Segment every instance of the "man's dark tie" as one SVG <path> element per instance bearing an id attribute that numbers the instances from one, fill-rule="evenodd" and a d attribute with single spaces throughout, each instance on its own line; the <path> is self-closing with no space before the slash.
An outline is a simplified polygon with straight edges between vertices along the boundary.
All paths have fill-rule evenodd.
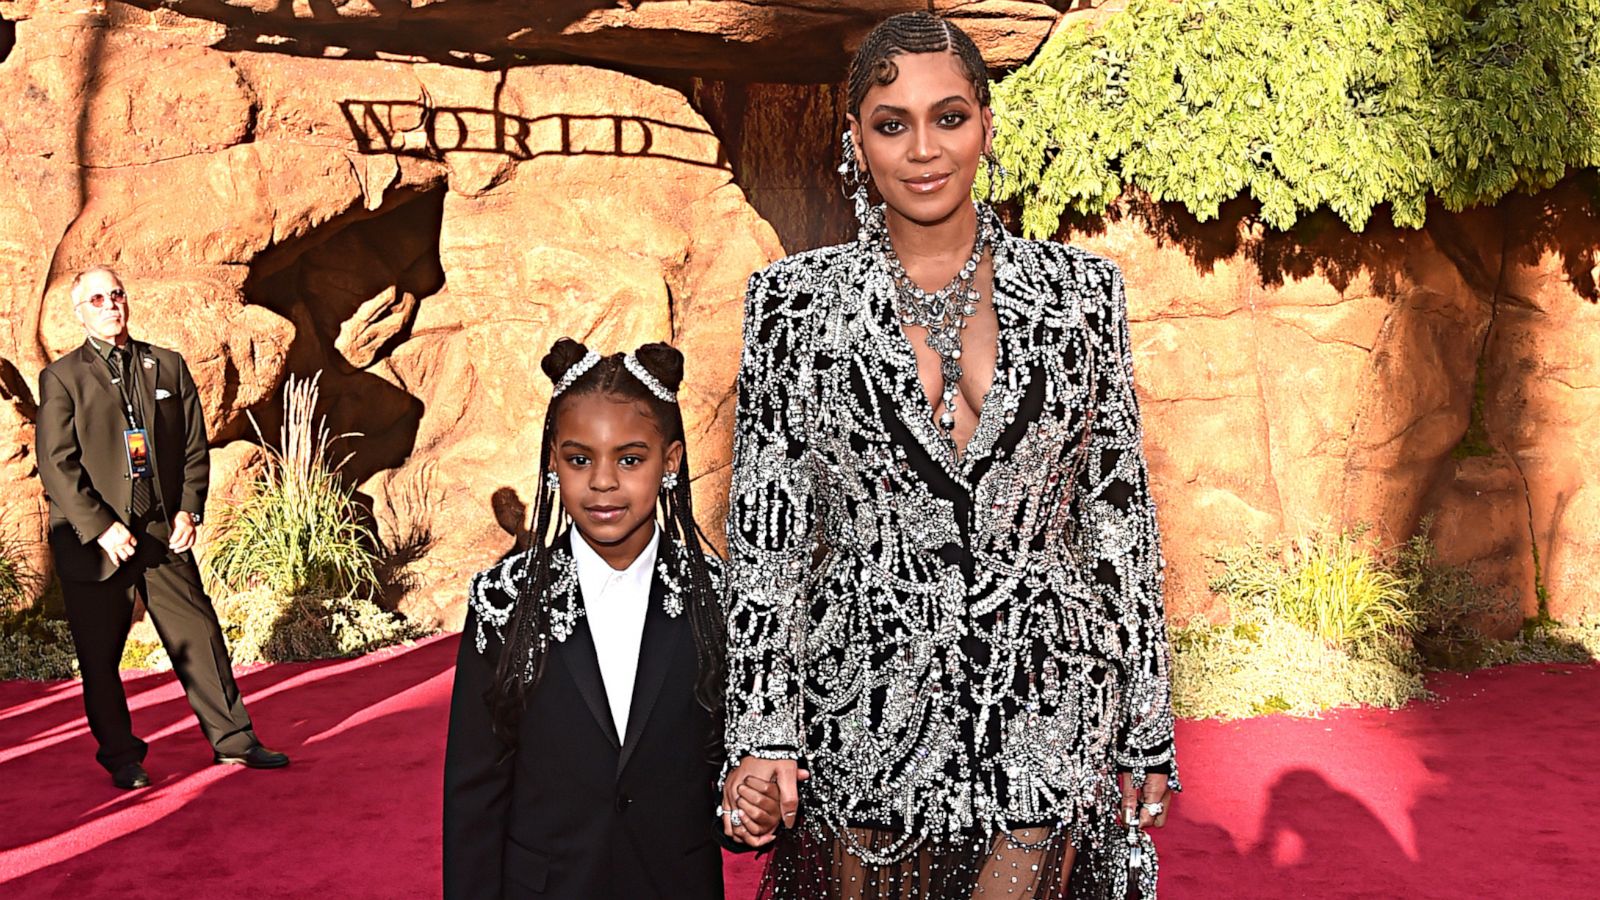
<path id="1" fill-rule="evenodd" d="M 129 427 L 143 427 L 139 411 L 140 390 L 131 365 L 131 355 L 123 346 L 111 348 L 110 358 L 122 381 L 123 395 L 132 405 L 133 424 Z M 155 504 L 153 481 L 151 477 L 133 479 L 131 499 L 131 514 L 134 519 L 144 518 L 151 512 Z M 147 460 L 152 471 L 154 467 L 154 458 L 147 432 L 146 445 Z"/>

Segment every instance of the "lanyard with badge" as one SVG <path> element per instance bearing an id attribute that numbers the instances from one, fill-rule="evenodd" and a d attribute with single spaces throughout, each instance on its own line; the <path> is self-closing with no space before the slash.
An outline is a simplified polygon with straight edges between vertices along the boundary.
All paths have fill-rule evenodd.
<path id="1" fill-rule="evenodd" d="M 122 373 L 109 357 L 102 357 L 111 373 L 111 381 L 117 388 L 123 404 L 123 410 L 128 427 L 124 431 L 125 452 L 131 478 L 136 479 L 152 478 L 153 472 L 150 460 L 148 432 L 141 425 Z M 131 349 L 123 349 L 128 355 L 128 370 L 130 381 L 133 376 L 135 355 Z"/>

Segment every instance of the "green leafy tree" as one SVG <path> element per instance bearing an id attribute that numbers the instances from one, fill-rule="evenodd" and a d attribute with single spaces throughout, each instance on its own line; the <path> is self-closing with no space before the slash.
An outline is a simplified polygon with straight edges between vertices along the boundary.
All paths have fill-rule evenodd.
<path id="1" fill-rule="evenodd" d="M 1222 203 L 1245 194 L 1255 199 L 1264 223 L 1284 230 L 1309 213 L 1325 207 L 1358 232 L 1381 205 L 1400 226 L 1421 227 L 1431 196 L 1453 211 L 1494 202 L 1512 191 L 1550 188 L 1573 168 L 1600 165 L 1600 0 L 1136 0 L 1097 30 L 1069 23 L 1030 62 L 997 85 L 994 104 L 1001 127 L 996 150 L 1012 175 L 995 194 L 1021 200 L 1024 232 L 1037 238 L 1056 233 L 1063 215 L 1101 213 L 1131 186 L 1159 201 L 1180 203 L 1201 220 L 1215 218 Z"/>

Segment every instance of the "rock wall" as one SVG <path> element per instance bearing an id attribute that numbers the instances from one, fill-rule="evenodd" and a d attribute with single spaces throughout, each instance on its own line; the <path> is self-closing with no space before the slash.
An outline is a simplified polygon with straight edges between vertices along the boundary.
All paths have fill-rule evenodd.
<path id="1" fill-rule="evenodd" d="M 1217 612 L 1205 589 L 1216 551 L 1248 539 L 1292 538 L 1324 526 L 1373 525 L 1384 543 L 1399 544 L 1427 520 L 1444 561 L 1465 565 L 1502 597 L 1502 608 L 1483 624 L 1504 635 L 1538 612 L 1543 592 L 1549 613 L 1565 619 L 1600 611 L 1600 594 L 1584 577 L 1594 564 L 1593 490 L 1586 490 L 1596 348 L 1595 252 L 1600 243 L 1592 180 L 1575 179 L 1540 197 L 1510 199 L 1497 208 L 1455 215 L 1435 208 L 1425 229 L 1415 232 L 1375 226 L 1357 236 L 1317 216 L 1291 234 L 1261 234 L 1246 224 L 1243 204 L 1205 226 L 1171 208 L 1131 202 L 1078 230 L 1071 239 L 1120 261 L 1128 278 L 1136 367 L 1167 551 L 1173 608 Z"/>
<path id="2" fill-rule="evenodd" d="M 454 624 L 461 617 L 463 578 L 508 548 L 523 525 L 522 498 L 534 477 L 547 386 L 536 362 L 556 335 L 573 335 L 607 349 L 671 339 L 693 360 L 684 394 L 703 507 L 718 520 L 728 454 L 727 396 L 737 364 L 742 290 L 749 273 L 782 253 L 781 246 L 733 181 L 718 140 L 680 92 L 605 69 L 536 65 L 497 73 L 432 64 L 323 60 L 212 48 L 221 26 L 190 22 L 141 28 L 143 12 L 114 8 L 108 17 L 35 8 L 0 71 L 0 178 L 14 189 L 0 192 L 1 310 L 0 357 L 16 365 L 0 414 L 18 493 L 7 497 L 7 516 L 38 522 L 39 494 L 28 457 L 32 393 L 40 367 L 81 341 L 66 292 L 73 272 L 96 261 L 117 267 L 131 290 L 134 333 L 184 351 L 195 372 L 217 454 L 218 496 L 234 495 L 254 459 L 252 413 L 267 436 L 277 433 L 276 392 L 288 375 L 321 372 L 324 406 L 334 433 L 358 432 L 341 448 L 354 453 L 347 470 L 374 510 L 386 548 L 412 559 L 404 608 Z"/>
<path id="3" fill-rule="evenodd" d="M 42 501 L 31 452 L 37 370 L 80 340 L 65 294 L 72 273 L 93 262 L 116 266 L 129 282 L 136 335 L 184 350 L 197 374 L 213 440 L 213 517 L 261 465 L 255 427 L 275 436 L 277 394 L 286 377 L 320 372 L 324 407 L 350 458 L 346 471 L 372 510 L 409 611 L 459 623 L 464 579 L 525 534 L 545 386 L 536 361 L 552 338 L 567 333 L 608 349 L 670 338 L 690 359 L 686 396 L 700 507 L 714 532 L 723 506 L 742 287 L 748 273 L 784 252 L 847 239 L 855 231 L 833 175 L 843 102 L 836 82 L 852 42 L 881 14 L 922 4 L 733 3 L 559 4 L 462 3 L 364 4 L 140 3 L 99 7 L 53 0 L 0 0 L 0 399 L 0 515 L 24 535 L 42 536 Z M 1429 516 L 1442 553 L 1497 588 L 1506 601 L 1490 626 L 1507 631 L 1546 600 L 1558 618 L 1600 611 L 1594 586 L 1600 501 L 1587 479 L 1600 396 L 1594 179 L 1582 176 L 1544 194 L 1458 215 L 1436 208 L 1422 232 L 1372 227 L 1358 236 L 1316 216 L 1288 235 L 1259 233 L 1241 202 L 1212 224 L 1136 198 L 1062 236 L 1118 260 L 1126 271 L 1151 466 L 1165 533 L 1172 615 L 1219 612 L 1206 586 L 1221 548 L 1363 521 L 1398 542 Z M 1025 59 L 1069 3 L 936 3 L 963 18 L 998 68 Z"/>
<path id="4" fill-rule="evenodd" d="M 352 0 L 133 0 L 133 5 L 154 11 L 168 9 L 228 28 L 221 46 L 231 50 L 271 48 L 301 55 L 347 59 L 384 58 L 483 68 L 539 62 L 585 62 L 660 75 L 680 74 L 768 82 L 839 80 L 862 35 L 881 19 L 898 12 L 932 8 L 960 23 L 983 48 L 992 66 L 1010 68 L 1025 61 L 1054 27 L 1062 0 L 936 0 L 932 4 L 910 0 L 623 0 L 614 3 L 584 0 Z"/>

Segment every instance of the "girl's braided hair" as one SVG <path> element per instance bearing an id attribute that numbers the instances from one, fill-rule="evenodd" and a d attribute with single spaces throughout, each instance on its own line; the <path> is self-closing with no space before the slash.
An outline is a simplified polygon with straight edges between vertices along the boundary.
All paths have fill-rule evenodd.
<path id="1" fill-rule="evenodd" d="M 686 440 L 680 407 L 653 394 L 625 365 L 623 354 L 615 353 L 601 359 L 550 403 L 543 428 L 533 530 L 534 542 L 526 578 L 521 582 L 494 679 L 486 698 L 498 737 L 515 747 L 521 713 L 543 673 L 550 630 L 548 595 L 551 579 L 551 544 L 546 540 L 553 518 L 560 531 L 571 528 L 558 494 L 545 483 L 551 464 L 555 425 L 560 407 L 572 397 L 596 393 L 646 404 L 666 443 Z M 676 573 L 688 586 L 685 608 L 691 627 L 699 665 L 695 694 L 701 706 L 711 713 L 713 724 L 707 747 L 720 752 L 724 699 L 725 627 L 721 597 L 716 591 L 705 556 L 709 542 L 693 517 L 689 454 L 685 445 L 674 489 L 661 491 L 659 503 L 665 537 L 682 542 L 687 572 Z M 676 392 L 683 380 L 684 358 L 678 350 L 662 342 L 639 346 L 634 356 L 665 389 Z M 552 382 L 559 382 L 589 351 L 581 343 L 565 338 L 558 340 L 540 364 Z"/>

